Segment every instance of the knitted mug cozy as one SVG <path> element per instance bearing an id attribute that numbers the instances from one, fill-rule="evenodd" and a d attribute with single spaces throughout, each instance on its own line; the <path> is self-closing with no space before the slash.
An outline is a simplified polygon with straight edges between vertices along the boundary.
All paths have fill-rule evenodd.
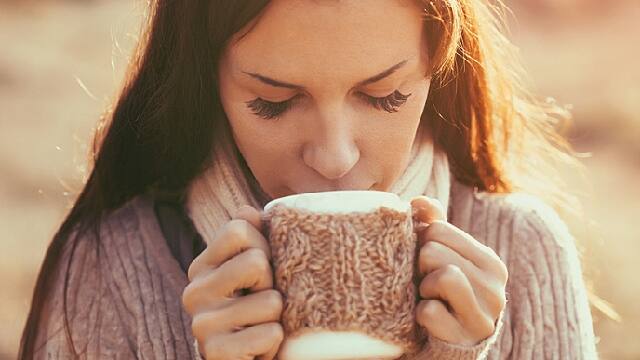
<path id="1" fill-rule="evenodd" d="M 417 289 L 414 274 L 417 239 L 410 210 L 379 206 L 367 211 L 334 212 L 314 211 L 299 207 L 277 204 L 266 210 L 264 216 L 273 258 L 275 286 L 284 296 L 284 306 L 281 322 L 289 340 L 320 331 L 347 331 L 361 333 L 395 346 L 402 353 L 412 353 L 418 350 L 419 335 L 415 321 L 415 307 L 417 300 Z M 333 205 L 339 209 L 342 205 Z"/>

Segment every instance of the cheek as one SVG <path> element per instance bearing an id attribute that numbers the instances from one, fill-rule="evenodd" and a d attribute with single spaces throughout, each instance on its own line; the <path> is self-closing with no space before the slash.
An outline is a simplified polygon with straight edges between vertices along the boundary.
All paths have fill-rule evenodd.
<path id="1" fill-rule="evenodd" d="M 272 168 L 277 164 L 281 165 L 289 163 L 288 156 L 294 153 L 289 142 L 269 131 L 265 131 L 263 127 L 252 124 L 263 120 L 245 114 L 240 121 L 234 121 L 233 130 L 235 141 L 240 151 L 255 174 L 263 171 L 259 171 L 265 167 Z"/>
<path id="2" fill-rule="evenodd" d="M 420 119 L 424 106 L 426 95 L 421 93 L 413 94 L 417 95 L 412 101 L 408 101 L 398 113 L 381 115 L 381 120 L 376 120 L 375 126 L 367 125 L 363 140 L 368 144 L 369 150 L 376 154 L 376 156 L 382 159 L 396 160 L 402 157 L 410 150 L 420 123 Z"/>
<path id="3" fill-rule="evenodd" d="M 402 172 L 410 156 L 415 131 L 412 125 L 411 127 L 405 127 L 391 131 L 387 131 L 385 136 L 379 139 L 375 149 L 371 151 L 372 156 L 375 157 L 375 162 L 383 174 L 383 177 L 386 183 L 393 182 L 396 177 Z"/>
<path id="4" fill-rule="evenodd" d="M 268 121 L 254 116 L 240 108 L 243 104 L 238 104 L 227 112 L 236 145 L 254 176 L 263 189 L 271 196 L 276 196 L 278 192 L 278 185 L 287 173 L 288 165 L 295 161 L 294 157 L 296 153 L 291 140 L 281 136 L 281 132 L 274 130 L 272 125 Z"/>
<path id="5" fill-rule="evenodd" d="M 383 126 L 370 129 L 367 133 L 365 141 L 369 153 L 382 175 L 383 187 L 388 189 L 401 175 L 406 167 L 410 159 L 412 147 L 416 138 L 418 130 L 420 126 L 420 121 L 427 95 L 427 90 L 419 93 L 413 93 L 416 97 L 413 102 L 405 104 L 407 106 L 395 116 L 389 118 L 389 122 Z M 424 124 L 422 128 L 426 127 L 429 124 Z"/>

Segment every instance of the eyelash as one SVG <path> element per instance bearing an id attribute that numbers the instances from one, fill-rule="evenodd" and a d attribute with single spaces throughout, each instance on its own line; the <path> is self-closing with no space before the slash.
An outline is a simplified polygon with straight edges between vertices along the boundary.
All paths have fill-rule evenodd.
<path id="1" fill-rule="evenodd" d="M 252 110 L 254 114 L 268 120 L 272 119 L 276 119 L 291 108 L 297 101 L 301 95 L 297 95 L 290 99 L 280 102 L 271 102 L 258 98 L 246 102 L 247 106 Z M 360 93 L 358 94 L 373 107 L 379 110 L 386 111 L 390 113 L 397 112 L 399 107 L 403 105 L 411 95 L 411 93 L 405 95 L 396 90 L 391 94 L 384 97 L 374 97 Z"/>

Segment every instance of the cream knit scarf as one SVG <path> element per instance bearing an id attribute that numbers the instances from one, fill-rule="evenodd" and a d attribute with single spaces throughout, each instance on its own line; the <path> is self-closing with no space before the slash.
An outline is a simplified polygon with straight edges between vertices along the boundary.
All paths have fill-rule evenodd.
<path id="1" fill-rule="evenodd" d="M 261 210 L 271 198 L 263 192 L 233 143 L 228 140 L 214 146 L 208 169 L 190 183 L 187 193 L 186 205 L 187 211 L 196 228 L 206 241 L 213 239 L 217 230 L 228 221 L 238 208 L 244 205 L 250 205 Z M 448 209 L 450 182 L 450 174 L 446 153 L 434 145 L 429 131 L 418 131 L 412 148 L 410 161 L 400 178 L 395 182 L 390 191 L 399 195 L 401 199 L 408 201 L 415 196 L 424 195 L 438 199 L 443 204 L 444 209 Z"/>

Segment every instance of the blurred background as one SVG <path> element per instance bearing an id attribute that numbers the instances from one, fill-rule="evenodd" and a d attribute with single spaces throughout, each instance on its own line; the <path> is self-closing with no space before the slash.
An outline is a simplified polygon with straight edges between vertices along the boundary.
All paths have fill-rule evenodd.
<path id="1" fill-rule="evenodd" d="M 21 332 L 29 306 L 34 282 L 47 245 L 82 185 L 90 136 L 100 115 L 111 103 L 122 82 L 128 58 L 135 44 L 145 11 L 146 1 L 104 0 L 83 1 L 25 0 L 0 0 L 0 286 L 0 359 L 15 358 Z M 583 154 L 592 191 L 583 195 L 586 214 L 599 225 L 577 240 L 584 251 L 583 266 L 598 296 L 611 305 L 615 313 L 593 309 L 599 351 L 603 359 L 640 359 L 640 244 L 640 68 L 640 0 L 597 1 L 593 0 L 519 0 L 505 2 L 514 11 L 508 15 L 511 31 L 510 36 L 519 48 L 534 85 L 534 92 L 544 97 L 551 97 L 573 109 L 574 123 L 568 135 L 576 149 Z"/>

